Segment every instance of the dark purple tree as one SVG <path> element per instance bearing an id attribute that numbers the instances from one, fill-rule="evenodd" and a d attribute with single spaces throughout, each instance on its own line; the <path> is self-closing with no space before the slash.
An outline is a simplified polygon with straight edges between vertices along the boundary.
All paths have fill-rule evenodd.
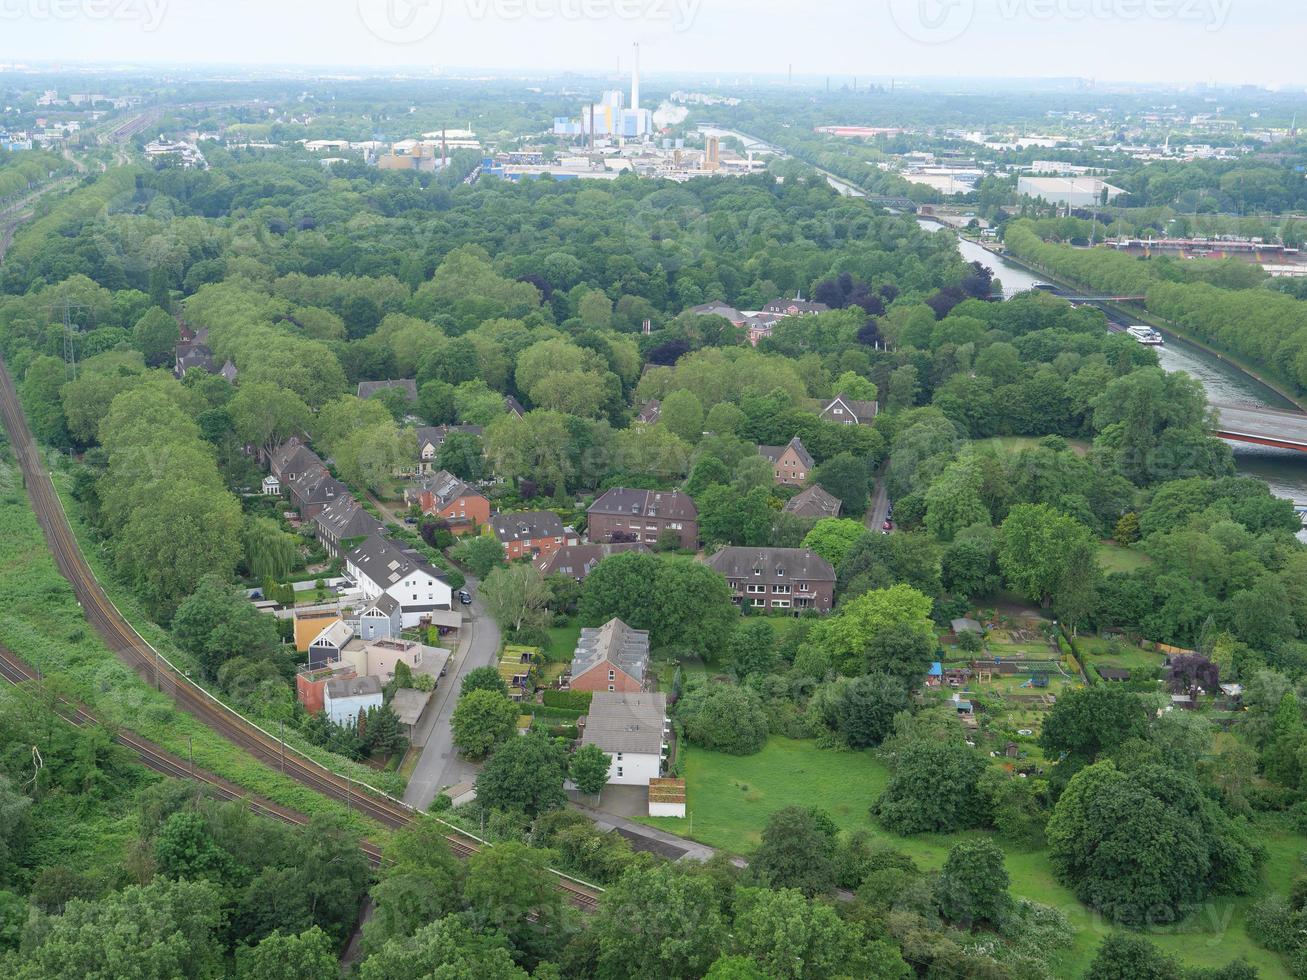
<path id="1" fill-rule="evenodd" d="M 1219 666 L 1200 654 L 1184 654 L 1172 657 L 1167 674 L 1168 685 L 1174 693 L 1189 693 L 1200 687 L 1206 692 L 1211 693 L 1219 688 Z"/>

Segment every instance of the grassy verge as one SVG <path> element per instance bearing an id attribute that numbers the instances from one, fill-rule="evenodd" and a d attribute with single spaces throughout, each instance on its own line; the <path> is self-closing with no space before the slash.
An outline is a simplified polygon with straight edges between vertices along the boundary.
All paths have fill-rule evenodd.
<path id="1" fill-rule="evenodd" d="M 769 813 L 788 805 L 822 806 L 845 831 L 863 830 L 912 856 L 923 869 L 941 868 L 950 847 L 960 839 L 979 834 L 900 836 L 881 830 L 869 817 L 869 807 L 885 786 L 889 771 L 871 752 L 850 753 L 817 749 L 816 743 L 772 737 L 762 752 L 742 758 L 691 748 L 684 755 L 688 794 L 688 818 L 641 818 L 641 822 L 734 853 L 746 855 L 756 847 Z M 1192 967 L 1213 967 L 1243 956 L 1267 978 L 1288 976 L 1280 957 L 1255 945 L 1243 929 L 1247 910 L 1261 895 L 1243 898 L 1215 897 L 1180 927 L 1151 931 L 1148 937 Z M 1071 891 L 1056 881 L 1044 850 L 1018 847 L 1001 842 L 1014 894 L 1063 910 L 1076 930 L 1075 942 L 1054 965 L 1057 977 L 1080 977 L 1086 970 L 1101 939 L 1113 930 L 1110 924 L 1080 903 Z M 1264 894 L 1274 891 L 1286 893 L 1294 876 L 1300 872 L 1307 838 L 1270 828 L 1262 836 L 1272 853 L 1264 872 Z"/>
<path id="2" fill-rule="evenodd" d="M 178 711 L 168 697 L 152 689 L 116 658 L 86 621 L 70 585 L 58 572 L 7 452 L 0 487 L 0 592 L 6 599 L 0 606 L 0 638 L 15 654 L 39 669 L 52 687 L 88 705 L 108 726 L 132 729 L 185 759 L 191 751 L 196 765 L 216 773 L 268 799 L 309 814 L 344 810 L 336 803 L 274 771 L 224 739 L 187 714 Z M 349 816 L 355 828 L 375 839 L 384 839 L 383 828 L 353 813 Z M 157 627 L 142 634 L 152 641 L 159 631 Z"/>

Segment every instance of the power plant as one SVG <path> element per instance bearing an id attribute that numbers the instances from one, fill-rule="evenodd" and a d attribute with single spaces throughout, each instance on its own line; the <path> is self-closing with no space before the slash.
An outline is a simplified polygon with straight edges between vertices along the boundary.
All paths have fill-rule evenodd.
<path id="1" fill-rule="evenodd" d="M 553 135 L 580 137 L 583 142 L 592 147 L 595 137 L 643 138 L 653 132 L 652 111 L 640 108 L 639 43 L 634 46 L 634 55 L 629 104 L 621 90 L 610 90 L 603 93 L 598 102 L 583 107 L 579 118 L 558 117 L 554 119 Z"/>

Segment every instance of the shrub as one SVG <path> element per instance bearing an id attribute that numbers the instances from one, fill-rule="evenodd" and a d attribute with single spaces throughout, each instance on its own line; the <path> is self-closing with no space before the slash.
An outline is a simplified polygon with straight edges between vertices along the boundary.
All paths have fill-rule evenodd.
<path id="1" fill-rule="evenodd" d="M 569 691 L 547 690 L 543 692 L 543 703 L 546 707 L 566 709 L 579 711 L 583 713 L 589 710 L 592 699 L 592 692 L 584 691 Z"/>
<path id="2" fill-rule="evenodd" d="M 437 814 L 442 813 L 451 809 L 453 805 L 452 798 L 447 794 L 441 791 L 433 800 L 429 808 L 429 812 Z"/>
<path id="3" fill-rule="evenodd" d="M 747 755 L 759 751 L 766 742 L 768 731 L 767 713 L 758 696 L 751 690 L 725 684 L 709 683 L 686 694 L 677 704 L 677 712 L 689 741 L 708 749 L 738 755 Z"/>

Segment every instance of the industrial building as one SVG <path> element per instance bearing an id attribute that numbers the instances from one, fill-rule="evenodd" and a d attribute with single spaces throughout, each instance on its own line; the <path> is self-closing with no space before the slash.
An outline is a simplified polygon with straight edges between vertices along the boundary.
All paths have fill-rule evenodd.
<path id="1" fill-rule="evenodd" d="M 1109 184 L 1099 178 L 1087 177 L 1031 177 L 1023 176 L 1018 178 L 1017 190 L 1019 194 L 1042 199 L 1051 203 L 1072 207 L 1091 207 L 1097 204 L 1110 203 L 1127 191 Z"/>

